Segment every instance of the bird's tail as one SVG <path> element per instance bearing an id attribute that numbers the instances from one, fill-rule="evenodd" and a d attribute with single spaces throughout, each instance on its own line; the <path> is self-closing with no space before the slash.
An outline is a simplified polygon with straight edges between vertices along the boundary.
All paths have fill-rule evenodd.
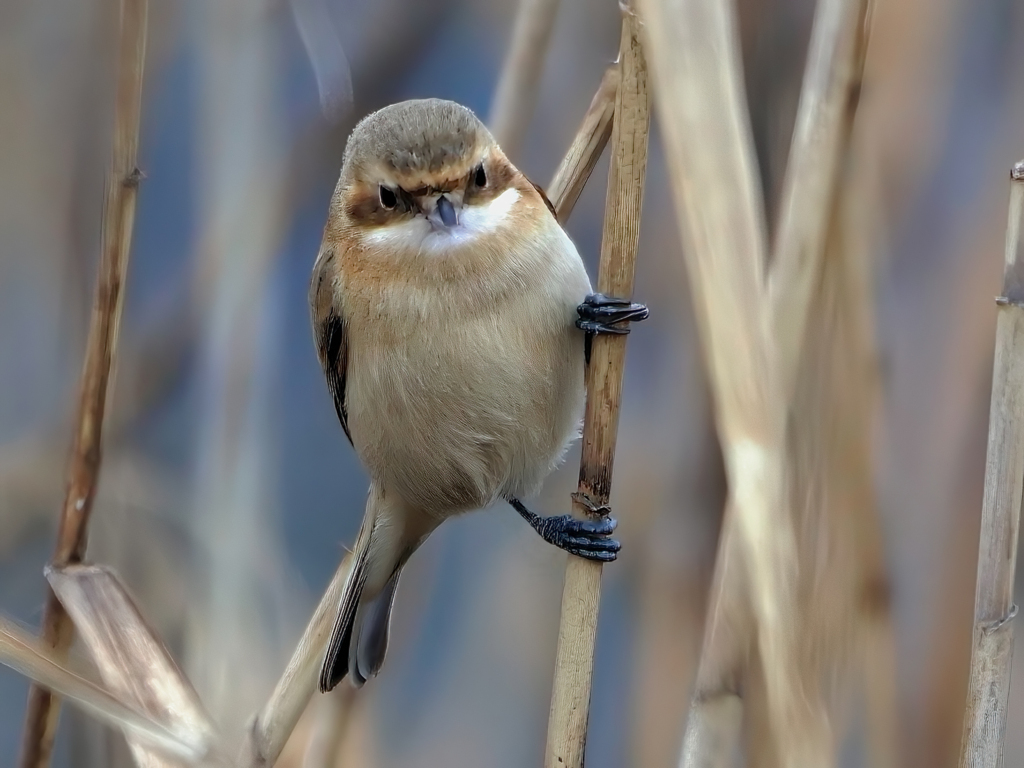
<path id="1" fill-rule="evenodd" d="M 383 663 L 388 646 L 391 612 L 401 571 L 408 558 L 429 532 L 418 525 L 419 515 L 415 519 L 405 509 L 396 509 L 392 499 L 386 499 L 383 491 L 371 487 L 366 513 L 353 553 L 353 564 L 342 590 L 341 605 L 328 643 L 319 681 L 320 692 L 328 692 L 348 675 L 352 684 L 358 688 L 378 673 Z"/>

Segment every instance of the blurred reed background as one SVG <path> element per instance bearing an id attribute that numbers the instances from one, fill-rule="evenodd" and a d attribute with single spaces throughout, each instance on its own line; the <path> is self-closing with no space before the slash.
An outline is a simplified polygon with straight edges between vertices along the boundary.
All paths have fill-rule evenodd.
<path id="1" fill-rule="evenodd" d="M 486 117 L 513 26 L 516 4 L 468 0 L 299 0 L 277 3 L 225 0 L 151 4 L 140 152 L 142 183 L 101 486 L 90 534 L 89 559 L 116 567 L 226 733 L 235 733 L 267 697 L 362 515 L 367 483 L 339 427 L 315 357 L 306 304 L 307 283 L 349 129 L 367 111 L 407 97 L 454 98 Z M 992 298 L 999 290 L 1009 168 L 1024 152 L 1024 5 L 1013 0 L 877 0 L 854 142 L 861 244 L 879 363 L 873 466 L 890 603 L 895 634 L 897 756 L 907 768 L 955 765 L 966 695 L 995 315 Z M 0 0 L 0 611 L 37 626 L 64 478 L 71 419 L 98 254 L 100 207 L 110 146 L 117 2 Z M 635 292 L 653 314 L 630 338 L 613 494 L 625 554 L 605 572 L 587 758 L 590 767 L 676 765 L 698 656 L 726 488 L 658 128 L 654 120 Z M 345 750 L 359 766 L 517 766 L 539 763 L 543 751 L 565 558 L 503 507 L 444 526 L 408 565 L 386 670 L 351 702 L 328 696 L 309 709 L 280 764 L 297 767 L 314 722 L 351 703 L 355 708 Z M 614 1 L 561 0 L 533 118 L 511 159 L 536 181 L 547 184 L 619 44 L 620 14 Z M 813 0 L 738 0 L 745 78 L 769 221 L 776 218 L 814 9 Z M 123 741 L 68 707 L 62 715 L 55 766 L 128 766 Z M 608 159 L 600 164 L 567 226 L 595 275 Z M 0 765 L 14 764 L 28 684 L 0 666 Z M 868 718 L 853 716 L 833 722 L 845 766 L 867 764 Z M 1005 766 L 1024 766 L 1024 683 L 1017 673 L 1011 695 Z M 548 483 L 538 509 L 561 514 L 576 483 L 577 452 Z"/>

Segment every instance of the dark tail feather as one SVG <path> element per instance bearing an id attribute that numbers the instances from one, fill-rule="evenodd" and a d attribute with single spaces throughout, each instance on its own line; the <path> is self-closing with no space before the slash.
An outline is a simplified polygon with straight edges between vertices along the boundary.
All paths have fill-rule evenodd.
<path id="1" fill-rule="evenodd" d="M 327 647 L 326 653 L 319 680 L 319 688 L 322 693 L 330 691 L 345 677 L 349 670 L 350 651 L 355 623 L 366 578 L 366 566 L 368 547 L 364 545 L 354 554 L 355 560 L 351 572 L 343 589 L 342 601 Z"/>
<path id="2" fill-rule="evenodd" d="M 329 640 L 319 681 L 320 692 L 332 690 L 347 674 L 353 686 L 359 687 L 379 672 L 387 651 L 391 611 L 401 570 L 410 556 L 436 525 L 437 521 L 405 506 L 398 497 L 388 496 L 375 485 L 371 485 L 366 514 L 353 552 L 353 566 L 343 587 L 338 615 Z M 374 530 L 387 531 L 387 535 L 374 537 Z"/>
<path id="3" fill-rule="evenodd" d="M 380 670 L 385 658 L 388 646 L 391 615 L 401 568 L 398 568 L 393 574 L 379 595 L 366 606 L 365 614 L 361 610 L 355 626 L 356 644 L 355 658 L 350 660 L 350 668 L 354 682 L 358 680 L 359 684 L 376 675 Z"/>

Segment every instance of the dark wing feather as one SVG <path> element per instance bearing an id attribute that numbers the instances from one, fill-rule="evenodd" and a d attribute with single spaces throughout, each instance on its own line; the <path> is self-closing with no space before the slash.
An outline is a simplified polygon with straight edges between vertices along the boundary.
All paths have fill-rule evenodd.
<path id="1" fill-rule="evenodd" d="M 347 437 L 352 442 L 347 416 L 347 410 L 345 402 L 348 353 L 347 332 L 336 301 L 332 284 L 334 253 L 326 250 L 318 259 L 312 277 L 309 296 L 318 357 L 323 368 L 339 419 Z"/>
<path id="2" fill-rule="evenodd" d="M 352 642 L 358 643 L 358 637 L 353 637 L 357 614 L 366 579 L 368 546 L 363 546 L 355 556 L 352 568 L 342 592 L 342 601 L 327 646 L 318 682 L 321 693 L 330 692 L 350 671 L 349 666 Z M 353 683 L 358 687 L 362 686 L 362 682 L 353 675 Z"/>

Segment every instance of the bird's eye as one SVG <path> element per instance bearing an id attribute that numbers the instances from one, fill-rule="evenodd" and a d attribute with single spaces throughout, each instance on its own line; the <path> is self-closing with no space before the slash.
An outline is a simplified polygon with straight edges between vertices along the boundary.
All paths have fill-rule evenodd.
<path id="1" fill-rule="evenodd" d="M 394 191 L 382 185 L 379 188 L 379 196 L 381 205 L 386 209 L 393 210 L 397 204 L 397 197 Z"/>
<path id="2" fill-rule="evenodd" d="M 486 174 L 482 164 L 475 170 L 474 181 L 477 187 L 482 187 L 486 186 L 487 180 Z"/>

